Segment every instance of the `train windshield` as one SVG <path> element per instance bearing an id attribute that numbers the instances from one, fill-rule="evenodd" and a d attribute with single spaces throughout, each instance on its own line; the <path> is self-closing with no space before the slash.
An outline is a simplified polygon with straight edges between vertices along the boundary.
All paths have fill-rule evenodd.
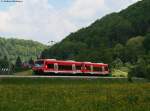
<path id="1" fill-rule="evenodd" d="M 36 67 L 40 67 L 44 66 L 44 61 L 36 61 L 35 64 Z"/>

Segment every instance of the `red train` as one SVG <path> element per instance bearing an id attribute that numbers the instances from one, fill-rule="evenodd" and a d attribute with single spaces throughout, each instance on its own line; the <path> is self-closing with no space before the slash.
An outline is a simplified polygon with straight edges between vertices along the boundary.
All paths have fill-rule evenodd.
<path id="1" fill-rule="evenodd" d="M 51 59 L 41 59 L 36 61 L 35 60 L 35 64 L 32 69 L 35 75 L 36 74 L 58 74 L 65 75 L 69 74 L 74 75 L 84 75 L 82 76 L 87 75 L 107 75 L 111 74 L 108 72 L 110 72 L 108 66 L 108 64 L 100 63 L 83 62 L 78 62 L 69 60 L 67 61 Z"/>

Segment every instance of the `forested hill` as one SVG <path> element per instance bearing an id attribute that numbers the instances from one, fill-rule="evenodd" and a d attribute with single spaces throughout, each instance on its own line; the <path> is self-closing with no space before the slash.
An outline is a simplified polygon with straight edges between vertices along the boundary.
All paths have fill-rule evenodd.
<path id="1" fill-rule="evenodd" d="M 120 60 L 124 62 L 125 63 L 129 62 L 134 63 L 141 57 L 148 54 L 149 49 L 148 42 L 146 45 L 146 42 L 150 36 L 148 33 L 150 33 L 150 0 L 143 0 L 136 3 L 124 10 L 118 13 L 114 13 L 107 15 L 91 24 L 89 27 L 83 28 L 74 33 L 72 33 L 59 43 L 55 44 L 55 45 L 48 49 L 44 50 L 42 54 L 43 58 L 69 59 L 71 59 L 81 61 L 87 61 L 100 62 L 111 63 L 115 60 Z"/>
<path id="2" fill-rule="evenodd" d="M 46 46 L 38 42 L 37 42 L 30 40 L 16 39 L 10 38 L 12 39 L 7 39 L 0 37 L 0 59 L 3 59 L 4 56 L 8 56 L 6 57 L 8 58 L 13 62 L 15 62 L 17 57 L 18 57 L 19 55 L 23 62 L 24 61 L 28 61 L 30 58 L 34 59 L 38 57 L 36 56 L 40 54 L 42 50 L 44 50 Z"/>

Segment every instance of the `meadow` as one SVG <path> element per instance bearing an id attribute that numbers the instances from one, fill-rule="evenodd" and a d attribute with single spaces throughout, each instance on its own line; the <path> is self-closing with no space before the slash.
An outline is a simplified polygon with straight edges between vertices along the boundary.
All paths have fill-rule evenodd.
<path id="1" fill-rule="evenodd" d="M 0 111 L 150 111 L 150 82 L 143 80 L 144 81 L 138 80 L 134 81 L 133 83 L 129 83 L 126 79 L 93 79 L 95 80 L 89 79 L 68 79 L 36 78 L 32 79 L 26 78 L 0 78 Z"/>

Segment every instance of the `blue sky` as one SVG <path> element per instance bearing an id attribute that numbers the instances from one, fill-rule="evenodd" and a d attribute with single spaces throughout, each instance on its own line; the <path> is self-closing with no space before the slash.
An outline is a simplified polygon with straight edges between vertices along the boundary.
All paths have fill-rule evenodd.
<path id="1" fill-rule="evenodd" d="M 83 27 L 85 27 L 89 25 L 95 21 L 95 20 L 99 19 L 105 15 L 110 13 L 113 12 L 117 12 L 121 10 L 138 1 L 140 0 L 23 0 L 23 2 L 21 3 L 4 3 L 0 2 L 0 36 L 20 38 L 21 39 L 30 39 L 41 42 L 47 44 L 50 40 L 56 41 L 60 41 L 65 37 L 72 32 L 74 32 Z"/>
<path id="2" fill-rule="evenodd" d="M 55 8 L 59 9 L 67 7 L 72 3 L 72 0 L 48 0 L 48 3 L 55 7 Z M 10 7 L 14 5 L 16 5 L 16 3 L 10 3 L 4 2 L 0 2 L 0 10 L 3 11 L 1 10 L 6 10 Z M 23 1 L 24 1 L 25 0 L 23 0 Z"/>
<path id="3" fill-rule="evenodd" d="M 72 0 L 47 0 L 50 2 L 48 3 L 52 5 L 56 8 L 64 8 L 69 6 L 72 2 Z"/>
<path id="4" fill-rule="evenodd" d="M 14 3 L 10 3 L 0 2 L 0 10 L 3 11 L 1 10 L 6 10 L 11 6 L 16 5 Z"/>

